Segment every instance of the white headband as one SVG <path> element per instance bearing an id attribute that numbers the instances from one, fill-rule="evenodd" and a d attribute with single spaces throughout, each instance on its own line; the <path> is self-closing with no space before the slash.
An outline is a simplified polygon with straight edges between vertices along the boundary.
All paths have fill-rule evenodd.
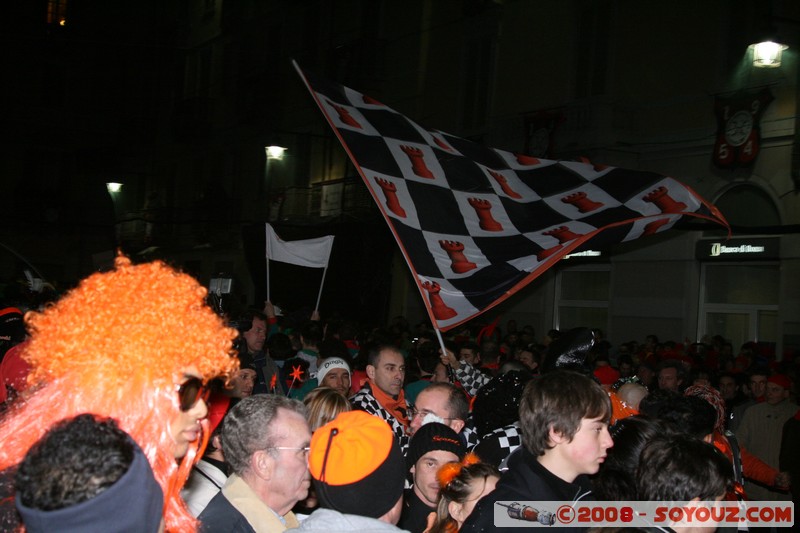
<path id="1" fill-rule="evenodd" d="M 322 361 L 318 368 L 317 377 L 318 383 L 321 384 L 325 376 L 331 369 L 340 368 L 347 370 L 348 374 L 352 374 L 350 368 L 346 361 L 338 357 L 331 357 Z"/>

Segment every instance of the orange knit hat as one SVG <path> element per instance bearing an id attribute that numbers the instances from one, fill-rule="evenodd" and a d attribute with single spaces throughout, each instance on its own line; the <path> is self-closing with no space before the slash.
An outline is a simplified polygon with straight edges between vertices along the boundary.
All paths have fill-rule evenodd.
<path id="1" fill-rule="evenodd" d="M 316 430 L 310 444 L 309 467 L 321 506 L 333 509 L 343 513 L 378 518 L 387 513 L 397 502 L 403 494 L 405 472 L 403 456 L 393 432 L 386 421 L 362 411 L 342 412 L 332 421 Z"/>

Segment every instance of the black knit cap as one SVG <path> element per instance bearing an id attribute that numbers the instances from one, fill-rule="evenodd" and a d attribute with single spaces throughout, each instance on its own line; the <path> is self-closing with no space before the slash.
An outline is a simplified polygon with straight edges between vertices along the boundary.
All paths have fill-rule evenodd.
<path id="1" fill-rule="evenodd" d="M 422 425 L 414 434 L 412 438 L 407 452 L 406 461 L 407 469 L 411 469 L 422 456 L 431 451 L 438 450 L 448 451 L 457 455 L 459 460 L 463 458 L 466 450 L 458 434 L 448 426 L 435 422 Z"/>

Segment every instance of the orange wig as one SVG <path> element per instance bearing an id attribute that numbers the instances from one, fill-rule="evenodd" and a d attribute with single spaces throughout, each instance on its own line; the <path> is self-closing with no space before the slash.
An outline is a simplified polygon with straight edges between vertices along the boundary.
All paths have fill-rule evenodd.
<path id="1" fill-rule="evenodd" d="M 144 451 L 164 492 L 165 502 L 164 516 L 167 531 L 196 531 L 197 523 L 179 497 L 177 492 L 189 474 L 192 462 L 202 454 L 204 439 L 196 440 L 179 465 L 173 456 L 174 442 L 168 425 L 181 412 L 175 388 L 189 368 L 195 369 L 206 380 L 235 371 L 239 362 L 232 354 L 232 342 L 236 335 L 205 303 L 206 289 L 190 276 L 179 272 L 161 262 L 133 265 L 129 259 L 119 255 L 113 271 L 93 274 L 57 302 L 40 313 L 27 313 L 26 320 L 31 337 L 23 356 L 31 365 L 29 394 L 20 397 L 0 423 L 0 471 L 20 463 L 30 446 L 56 421 L 83 413 L 112 417 L 133 437 Z"/>

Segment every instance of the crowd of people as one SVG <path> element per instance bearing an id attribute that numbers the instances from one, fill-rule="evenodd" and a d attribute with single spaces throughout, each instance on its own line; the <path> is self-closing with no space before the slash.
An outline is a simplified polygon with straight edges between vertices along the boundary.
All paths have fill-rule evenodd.
<path id="1" fill-rule="evenodd" d="M 206 304 L 207 291 L 192 278 L 160 262 L 135 265 L 121 255 L 114 270 L 93 275 L 51 305 L 25 313 L 11 306 L 0 311 L 0 325 L 5 333 L 0 374 L 0 529 L 38 531 L 189 531 L 220 532 L 347 531 L 474 532 L 496 530 L 497 501 L 790 500 L 797 494 L 800 411 L 795 403 L 797 363 L 791 356 L 778 359 L 765 347 L 749 342 L 736 351 L 720 336 L 701 342 L 659 342 L 657 337 L 614 345 L 598 329 L 551 330 L 538 339 L 530 325 L 518 329 L 514 321 L 458 330 L 440 338 L 424 323 L 414 326 L 398 316 L 387 327 L 366 329 L 334 316 L 324 319 L 316 312 L 284 317 L 271 302 L 235 317 L 222 317 Z"/>

